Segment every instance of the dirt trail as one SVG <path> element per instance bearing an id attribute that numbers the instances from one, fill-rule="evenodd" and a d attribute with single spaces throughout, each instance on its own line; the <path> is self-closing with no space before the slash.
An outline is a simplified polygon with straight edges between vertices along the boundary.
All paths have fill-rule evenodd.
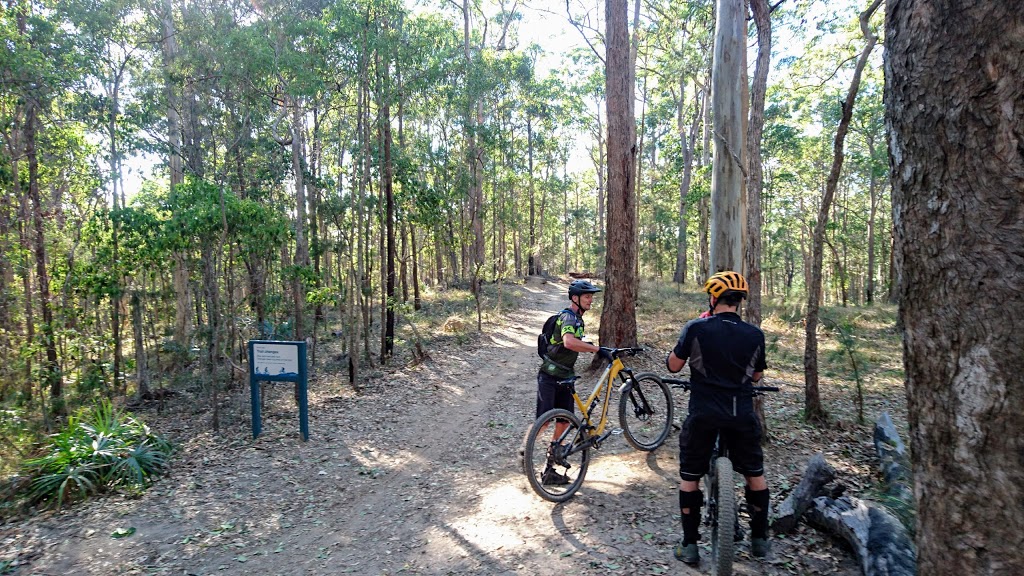
<path id="1" fill-rule="evenodd" d="M 186 442 L 170 476 L 136 499 L 112 497 L 81 504 L 68 511 L 45 514 L 22 523 L 0 526 L 0 559 L 18 559 L 18 574 L 58 575 L 81 574 L 540 574 L 701 574 L 671 558 L 671 548 L 678 536 L 674 433 L 665 446 L 648 455 L 631 450 L 620 436 L 610 438 L 596 454 L 582 490 L 566 504 L 554 505 L 535 496 L 519 468 L 517 449 L 533 417 L 536 367 L 535 336 L 544 319 L 564 305 L 565 286 L 531 280 L 521 287 L 525 304 L 478 345 L 431 352 L 434 360 L 383 378 L 360 394 L 319 394 L 313 385 L 309 442 L 300 442 L 294 415 L 285 401 L 265 415 L 263 436 L 252 442 L 247 419 L 239 418 L 227 435 L 203 434 Z M 737 574 L 792 574 L 794 559 L 787 552 L 787 542 L 777 540 L 774 555 L 764 562 L 748 558 L 741 543 Z M 803 573 L 858 574 L 852 561 L 826 546 L 819 561 L 799 560 Z M 135 529 L 129 537 L 112 538 L 117 529 Z M 685 413 L 684 399 L 676 398 L 677 413 Z"/>

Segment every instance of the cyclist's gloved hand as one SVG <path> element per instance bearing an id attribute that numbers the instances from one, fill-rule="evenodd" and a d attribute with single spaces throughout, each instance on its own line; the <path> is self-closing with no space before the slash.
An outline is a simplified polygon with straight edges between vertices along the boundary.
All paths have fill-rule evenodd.
<path id="1" fill-rule="evenodd" d="M 600 347 L 597 353 L 599 357 L 608 361 L 611 362 L 613 361 L 613 349 L 606 347 Z"/>

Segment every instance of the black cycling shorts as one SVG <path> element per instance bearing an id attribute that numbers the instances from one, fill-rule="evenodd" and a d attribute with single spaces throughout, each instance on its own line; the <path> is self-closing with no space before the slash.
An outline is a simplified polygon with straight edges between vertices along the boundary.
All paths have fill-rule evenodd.
<path id="1" fill-rule="evenodd" d="M 574 403 L 571 390 L 569 386 L 558 384 L 559 379 L 547 374 L 543 372 L 538 372 L 538 383 L 536 409 L 536 416 L 538 417 L 550 410 L 556 408 L 562 408 L 572 412 L 574 409 Z"/>
<path id="2" fill-rule="evenodd" d="M 714 445 L 716 431 L 721 431 L 721 439 L 728 447 L 734 470 L 745 476 L 760 476 L 764 474 L 763 463 L 763 452 L 761 446 L 761 426 L 754 412 L 734 417 L 724 417 L 691 413 L 684 422 L 679 437 L 679 454 L 680 478 L 689 481 L 699 481 L 702 476 L 708 472 L 710 459 Z"/>

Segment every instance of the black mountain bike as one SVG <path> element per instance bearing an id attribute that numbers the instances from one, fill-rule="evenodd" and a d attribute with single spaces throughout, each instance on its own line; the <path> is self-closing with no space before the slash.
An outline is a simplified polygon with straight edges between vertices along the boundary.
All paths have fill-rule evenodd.
<path id="1" fill-rule="evenodd" d="M 736 541 L 743 538 L 736 538 L 740 533 L 738 519 L 735 477 L 727 446 L 720 445 L 720 437 L 716 434 L 715 445 L 711 453 L 709 471 L 704 477 L 704 485 L 706 500 L 704 524 L 710 527 L 711 534 L 712 554 L 711 560 L 713 576 L 731 576 Z M 662 378 L 663 382 L 673 387 L 689 391 L 690 381 L 668 378 Z M 769 386 L 753 386 L 752 396 L 758 396 L 768 392 L 777 392 L 780 388 Z"/>

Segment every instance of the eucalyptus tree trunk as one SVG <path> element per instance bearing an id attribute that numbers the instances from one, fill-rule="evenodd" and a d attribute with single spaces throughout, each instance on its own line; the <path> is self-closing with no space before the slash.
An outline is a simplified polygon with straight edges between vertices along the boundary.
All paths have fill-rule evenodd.
<path id="1" fill-rule="evenodd" d="M 398 274 L 400 281 L 403 304 L 409 301 L 409 263 L 411 256 L 409 249 L 409 235 L 411 226 L 404 220 L 399 221 L 400 247 L 400 255 L 398 258 L 399 270 Z"/>
<path id="2" fill-rule="evenodd" d="M 596 125 L 593 134 L 596 142 L 594 147 L 590 152 L 590 156 L 593 161 L 597 180 L 597 229 L 598 255 L 606 254 L 606 246 L 607 230 L 606 221 L 607 161 L 606 153 L 607 147 L 604 128 L 600 111 L 600 102 L 596 102 L 597 111 L 594 116 Z"/>
<path id="3" fill-rule="evenodd" d="M 28 165 L 28 190 L 32 205 L 32 217 L 34 233 L 33 245 L 36 262 L 36 276 L 39 293 L 40 310 L 42 315 L 42 333 L 46 359 L 43 369 L 44 382 L 49 385 L 50 397 L 57 399 L 63 395 L 63 384 L 58 362 L 50 289 L 43 221 L 43 213 L 39 188 L 39 172 L 36 148 L 37 131 L 36 133 L 38 103 L 33 95 L 28 95 L 26 107 L 25 134 L 25 154 Z"/>
<path id="4" fill-rule="evenodd" d="M 867 306 L 872 305 L 874 301 L 875 285 L 875 274 L 876 258 L 875 254 L 877 209 L 880 199 L 879 188 L 875 171 L 871 170 L 869 185 L 869 195 L 870 203 L 867 227 L 867 269 L 864 292 Z M 867 135 L 867 142 L 870 159 L 875 157 L 875 145 L 873 136 Z"/>
<path id="5" fill-rule="evenodd" d="M 1020 528 L 1024 523 L 1024 434 L 1024 382 L 1019 375 L 1024 358 L 1024 219 L 1024 150 L 1021 146 L 1021 128 L 1024 124 L 1024 37 L 1019 3 L 1006 0 L 976 4 L 966 11 L 960 2 L 907 0 L 887 3 L 885 104 L 892 186 L 900 308 L 917 515 L 917 549 L 920 574 L 939 576 L 966 574 L 1011 576 L 1024 573 Z"/>
<path id="6" fill-rule="evenodd" d="M 540 273 L 539 266 L 539 251 L 536 211 L 534 168 L 532 117 L 528 112 L 526 125 L 527 129 L 527 151 L 529 191 L 529 243 L 530 251 L 528 257 L 527 275 L 535 275 Z"/>
<path id="7" fill-rule="evenodd" d="M 821 403 L 819 389 L 817 331 L 819 315 L 825 230 L 832 201 L 835 195 L 844 158 L 844 144 L 859 86 L 861 76 L 870 54 L 878 40 L 868 22 L 882 0 L 874 0 L 860 16 L 861 31 L 867 41 L 858 58 L 849 89 L 843 104 L 842 115 L 834 138 L 833 161 L 819 209 L 817 221 L 812 239 L 812 258 L 807 293 L 807 313 L 805 325 L 805 351 L 804 355 L 805 399 L 804 418 L 810 422 L 824 423 L 829 416 Z"/>
<path id="8" fill-rule="evenodd" d="M 687 275 L 688 245 L 687 231 L 688 227 L 688 220 L 687 215 L 689 199 L 688 199 L 692 178 L 697 133 L 701 114 L 701 91 L 695 91 L 694 104 L 694 112 L 689 124 L 688 131 L 684 122 L 685 96 L 685 75 L 680 75 L 679 90 L 679 96 L 677 100 L 677 125 L 683 157 L 683 173 L 679 187 L 678 229 L 676 247 L 676 259 L 673 277 L 673 282 L 680 284 L 685 284 Z"/>
<path id="9" fill-rule="evenodd" d="M 763 180 L 763 170 L 761 154 L 761 146 L 764 124 L 765 97 L 770 61 L 772 41 L 769 0 L 750 0 L 750 5 L 757 31 L 758 47 L 752 90 L 747 138 L 748 162 L 747 195 L 747 248 L 746 275 L 749 286 L 749 291 L 745 313 L 747 321 L 757 326 L 761 325 L 761 273 L 762 239 L 761 235 L 763 218 L 761 204 Z"/>
<path id="10" fill-rule="evenodd" d="M 372 160 L 370 143 L 371 139 L 370 124 L 370 97 L 368 64 L 365 60 L 361 78 L 361 89 L 362 109 L 360 141 L 362 145 L 361 171 L 359 198 L 359 216 L 356 223 L 359 236 L 360 260 L 359 267 L 359 286 L 360 308 L 362 315 L 361 332 L 362 342 L 362 360 L 368 364 L 372 362 L 370 352 L 371 315 L 373 288 L 372 283 L 372 266 L 370 233 L 371 221 L 369 209 L 366 205 L 366 196 L 370 193 Z"/>
<path id="11" fill-rule="evenodd" d="M 35 321 L 34 292 L 32 288 L 32 276 L 30 267 L 26 266 L 22 274 L 24 333 L 23 347 L 27 350 L 35 347 Z M 12 165 L 13 186 L 16 193 L 20 198 L 18 233 L 20 250 L 25 254 L 30 254 L 32 250 L 28 227 L 28 223 L 31 219 L 30 201 L 27 192 L 20 191 L 19 163 L 15 161 Z M 34 396 L 33 388 L 34 380 L 32 375 L 34 355 L 27 355 L 24 361 L 23 396 L 31 400 Z M 43 409 L 44 419 L 48 416 Z"/>
<path id="12" fill-rule="evenodd" d="M 322 248 L 320 227 L 319 192 L 318 185 L 322 180 L 321 170 L 323 145 L 321 132 L 322 114 L 319 103 L 314 103 L 312 110 L 313 124 L 311 134 L 312 140 L 309 152 L 309 171 L 312 177 L 308 183 L 308 212 L 309 238 L 308 245 L 312 247 L 311 262 L 317 287 L 321 287 L 321 279 L 326 276 L 322 274 L 321 267 L 322 257 L 325 252 Z M 315 309 L 311 334 L 313 341 L 310 363 L 315 359 L 317 331 L 317 323 L 324 323 L 324 303 L 318 299 Z"/>
<path id="13" fill-rule="evenodd" d="M 380 360 L 382 364 L 393 355 L 395 314 L 394 307 L 396 300 L 396 261 L 395 222 L 395 202 L 393 189 L 392 138 L 390 111 L 389 103 L 385 100 L 381 107 L 381 120 L 383 152 L 383 193 L 385 197 L 385 209 L 384 220 L 386 239 L 386 257 L 383 265 L 386 269 L 386 276 L 383 302 L 384 312 L 384 320 L 381 356 Z"/>
<path id="14" fill-rule="evenodd" d="M 485 252 L 485 241 L 483 231 L 483 163 L 482 159 L 483 151 L 479 144 L 476 132 L 483 119 L 483 103 L 473 96 L 476 89 L 472 84 L 472 70 L 475 65 L 470 41 L 471 31 L 470 0 L 463 0 L 462 6 L 464 29 L 464 53 L 466 65 L 466 88 L 470 96 L 466 113 L 466 144 L 470 183 L 468 203 L 468 215 L 473 237 L 470 255 L 465 269 L 476 269 L 484 262 Z M 477 289 L 475 279 L 471 289 L 475 295 Z"/>
<path id="15" fill-rule="evenodd" d="M 746 49 L 745 12 L 743 0 L 718 0 L 714 57 L 712 72 L 712 109 L 714 133 L 714 150 L 711 195 L 710 240 L 710 263 L 714 272 L 726 270 L 741 270 L 744 262 L 743 251 L 746 245 L 746 200 L 744 196 L 745 160 L 746 152 L 744 126 L 744 57 Z"/>
<path id="16" fill-rule="evenodd" d="M 635 311 L 638 286 L 637 271 L 635 167 L 636 157 L 636 130 L 634 112 L 635 73 L 631 66 L 631 55 L 626 0 L 606 0 L 606 87 L 608 118 L 608 226 L 604 302 L 599 333 L 600 342 L 606 346 L 631 346 L 636 344 L 636 324 Z"/>
<path id="17" fill-rule="evenodd" d="M 419 278 L 419 252 L 417 248 L 416 235 L 416 228 L 414 224 L 410 222 L 410 236 L 411 252 L 412 274 L 413 296 L 413 308 L 417 311 L 421 309 L 420 279 Z M 435 252 L 438 250 L 435 245 Z"/>
<path id="18" fill-rule="evenodd" d="M 120 72 L 114 71 L 114 77 L 109 84 L 105 84 L 105 89 L 109 102 L 109 108 L 107 122 L 107 136 L 109 140 L 109 160 L 110 178 L 113 210 L 116 212 L 122 207 L 118 193 L 120 180 L 117 142 L 117 123 L 121 77 Z M 114 347 L 112 369 L 114 390 L 121 391 L 119 386 L 123 353 L 122 348 L 120 309 L 121 301 L 120 285 L 123 279 L 119 273 L 116 277 L 117 286 L 111 296 L 111 317 L 112 335 Z M 119 266 L 119 222 L 116 218 L 111 222 L 112 246 L 112 259 L 115 264 L 115 271 Z"/>
<path id="19" fill-rule="evenodd" d="M 699 283 L 703 283 L 709 275 L 710 265 L 710 250 L 708 241 L 709 231 L 710 205 L 710 197 L 706 196 L 701 199 L 699 207 L 699 244 L 700 276 Z M 702 152 L 699 165 L 702 168 L 709 165 L 711 161 L 711 141 L 712 123 L 711 118 L 710 71 L 704 84 L 705 92 L 703 111 L 702 144 Z"/>
<path id="20" fill-rule="evenodd" d="M 294 265 L 303 268 L 309 265 L 309 247 L 306 233 L 307 221 L 307 204 L 304 171 L 304 138 L 302 105 L 298 98 L 291 98 L 292 118 L 292 140 L 291 144 L 292 168 L 295 181 L 295 205 L 296 209 L 295 224 L 295 246 Z M 294 325 L 293 337 L 297 340 L 304 339 L 304 313 L 305 285 L 301 274 L 297 270 L 292 282 Z"/>
<path id="21" fill-rule="evenodd" d="M 178 206 L 174 200 L 177 188 L 184 182 L 180 110 L 181 100 L 173 78 L 176 72 L 179 50 L 171 0 L 164 0 L 162 4 L 161 20 L 161 45 L 164 69 L 165 95 L 167 102 L 166 120 L 167 124 L 169 181 L 172 206 Z M 190 310 L 189 273 L 186 263 L 186 256 L 183 252 L 177 251 L 171 255 L 174 264 L 173 277 L 173 284 L 176 297 L 174 340 L 180 347 L 188 347 L 188 336 L 190 329 Z"/>

